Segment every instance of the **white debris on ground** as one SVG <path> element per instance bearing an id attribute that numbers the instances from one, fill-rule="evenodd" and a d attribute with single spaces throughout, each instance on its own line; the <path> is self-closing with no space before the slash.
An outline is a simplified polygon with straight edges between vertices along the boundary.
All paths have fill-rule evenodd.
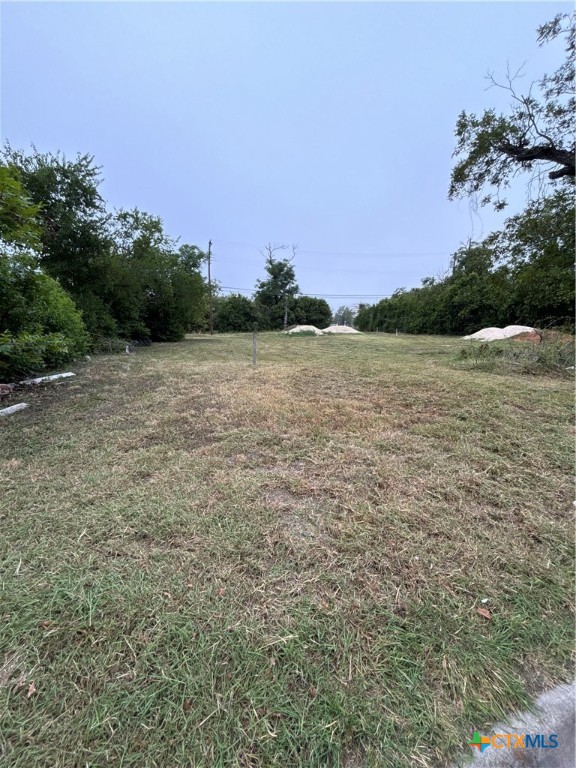
<path id="1" fill-rule="evenodd" d="M 322 331 L 316 327 L 312 325 L 298 325 L 285 332 L 291 334 L 306 332 L 312 332 L 316 335 L 322 335 Z"/>
<path id="2" fill-rule="evenodd" d="M 26 379 L 19 382 L 20 386 L 33 386 L 61 379 L 66 379 L 77 375 L 72 372 L 64 372 L 64 373 L 49 375 L 30 379 Z M 17 403 L 0 410 L 0 416 L 7 416 L 30 407 L 27 403 Z M 12 394 L 16 386 L 15 384 L 10 384 L 0 383 L 0 397 L 6 397 Z"/>
<path id="3" fill-rule="evenodd" d="M 1 409 L 0 410 L 0 416 L 7 416 L 29 407 L 27 403 L 21 403 Z"/>
<path id="4" fill-rule="evenodd" d="M 285 332 L 287 333 L 294 334 L 305 332 L 312 332 L 317 335 L 328 334 L 336 334 L 347 333 L 358 334 L 360 332 L 348 326 L 342 325 L 332 325 L 325 329 L 321 330 L 314 326 L 310 325 L 298 325 Z"/>
<path id="5" fill-rule="evenodd" d="M 335 333 L 339 334 L 342 333 L 351 333 L 356 334 L 361 333 L 353 328 L 349 326 L 341 325 L 332 325 L 322 331 L 322 333 L 326 334 Z"/>
<path id="6" fill-rule="evenodd" d="M 489 341 L 507 339 L 524 333 L 536 331 L 533 327 L 518 325 L 511 325 L 504 328 L 492 327 L 482 329 L 472 334 L 464 336 L 463 339 L 470 340 Z"/>
<path id="7" fill-rule="evenodd" d="M 22 385 L 35 385 L 56 380 L 64 378 L 68 378 L 73 377 L 77 375 L 72 372 L 66 372 L 64 373 L 54 374 L 30 379 L 26 379 L 19 382 Z"/>

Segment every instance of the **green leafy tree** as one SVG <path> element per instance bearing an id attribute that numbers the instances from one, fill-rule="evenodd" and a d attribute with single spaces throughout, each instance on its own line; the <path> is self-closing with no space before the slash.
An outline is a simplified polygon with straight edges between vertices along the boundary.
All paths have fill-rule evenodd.
<path id="1" fill-rule="evenodd" d="M 442 324 L 440 332 L 460 334 L 473 333 L 483 327 L 499 325 L 506 320 L 509 298 L 509 286 L 501 281 L 504 273 L 495 271 L 496 256 L 493 249 L 485 243 L 471 243 L 454 253 L 452 273 L 444 282 L 444 305 L 447 311 L 444 317 L 444 323 L 435 323 L 437 329 Z M 426 303 L 426 295 L 419 298 Z"/>
<path id="2" fill-rule="evenodd" d="M 508 317 L 511 322 L 521 322 L 530 325 L 573 324 L 575 296 L 574 254 L 576 249 L 574 224 L 575 218 L 574 196 L 563 189 L 549 197 L 532 202 L 525 211 L 508 219 L 503 229 L 487 238 L 488 243 L 509 275 L 509 296 Z"/>
<path id="3" fill-rule="evenodd" d="M 0 169 L 0 380 L 5 380 L 59 365 L 75 358 L 86 350 L 88 338 L 81 315 L 70 298 L 57 281 L 42 273 L 35 248 L 39 247 L 38 207 L 30 202 L 19 180 L 16 169 L 2 165 Z"/>
<path id="4" fill-rule="evenodd" d="M 78 155 L 72 162 L 59 153 L 41 154 L 35 150 L 30 154 L 14 150 L 7 144 L 3 154 L 7 166 L 22 183 L 33 205 L 39 224 L 39 257 L 43 270 L 56 279 L 72 297 L 80 309 L 96 346 L 100 337 L 149 338 L 166 341 L 180 339 L 187 331 L 202 325 L 206 307 L 205 284 L 199 270 L 205 255 L 193 245 L 180 246 L 165 234 L 161 219 L 138 210 L 120 211 L 113 215 L 107 213 L 105 203 L 99 192 L 101 172 L 90 155 Z M 7 188 L 6 205 L 11 197 Z"/>
<path id="5" fill-rule="evenodd" d="M 453 255 L 451 271 L 441 279 L 425 278 L 420 288 L 397 290 L 392 297 L 372 306 L 361 305 L 356 318 L 356 327 L 360 330 L 394 332 L 396 328 L 405 333 L 465 334 L 472 333 L 483 327 L 523 324 L 541 327 L 556 325 L 573 325 L 574 289 L 574 199 L 566 191 L 558 191 L 555 195 L 534 202 L 522 213 L 508 219 L 503 229 L 488 236 L 484 241 L 463 246 Z"/>
<path id="6" fill-rule="evenodd" d="M 293 323 L 304 325 L 313 325 L 319 328 L 327 327 L 330 323 L 332 314 L 329 304 L 323 299 L 305 296 L 300 296 L 293 299 L 290 308 L 290 313 Z"/>
<path id="7" fill-rule="evenodd" d="M 200 273 L 200 268 L 205 256 L 196 246 L 184 245 L 177 249 L 177 243 L 164 232 L 162 221 L 159 217 L 134 209 L 129 211 L 121 210 L 114 218 L 114 243 L 118 272 L 114 281 L 115 287 L 122 279 L 125 291 L 116 290 L 110 299 L 113 310 L 124 335 L 134 338 L 148 337 L 160 341 L 175 341 L 181 339 L 185 333 L 203 324 L 206 305 L 206 285 Z"/>
<path id="8" fill-rule="evenodd" d="M 220 297 L 216 300 L 215 317 L 215 327 L 218 332 L 245 332 L 252 331 L 255 324 L 261 326 L 261 318 L 257 307 L 254 302 L 246 297 L 239 294 L 232 294 L 225 297 Z"/>
<path id="9" fill-rule="evenodd" d="M 109 235 L 107 230 L 108 220 L 104 202 L 98 190 L 101 180 L 100 171 L 91 155 L 79 155 L 73 160 L 68 160 L 60 153 L 40 153 L 34 148 L 30 155 L 6 145 L 2 157 L 7 166 L 14 168 L 33 204 L 39 206 L 38 221 L 40 225 L 40 261 L 45 272 L 58 280 L 82 311 L 89 331 L 94 335 L 114 335 L 117 331 L 117 325 L 109 307 L 108 298 L 113 289 L 114 266 Z"/>
<path id="10" fill-rule="evenodd" d="M 345 306 L 341 306 L 335 311 L 333 318 L 333 322 L 336 324 L 351 326 L 353 325 L 355 316 L 354 310 L 352 308 Z"/>
<path id="11" fill-rule="evenodd" d="M 287 248 L 287 246 L 274 246 L 268 243 L 265 254 L 265 266 L 268 277 L 264 280 L 257 280 L 255 295 L 255 302 L 261 315 L 263 324 L 270 329 L 277 329 L 293 324 L 294 319 L 292 310 L 293 306 L 293 299 L 299 291 L 292 262 L 295 257 L 296 246 L 292 246 L 292 257 L 288 259 L 281 259 L 276 257 L 276 253 Z"/>
<path id="12" fill-rule="evenodd" d="M 365 332 L 370 332 L 376 330 L 373 326 L 373 314 L 374 316 L 373 306 L 364 303 L 360 303 L 355 318 L 355 327 L 359 330 Z"/>
<path id="13" fill-rule="evenodd" d="M 526 94 L 517 93 L 515 83 L 516 77 L 509 74 L 505 85 L 498 84 L 493 75 L 488 75 L 492 84 L 505 88 L 511 95 L 510 112 L 504 116 L 491 108 L 480 115 L 461 113 L 456 124 L 457 145 L 454 154 L 457 160 L 452 172 L 449 197 L 453 199 L 485 192 L 480 204 L 493 203 L 497 211 L 506 205 L 506 199 L 501 196 L 513 177 L 523 172 L 531 173 L 531 180 L 537 188 L 542 188 L 543 174 L 547 174 L 549 182 L 573 184 L 575 176 L 575 149 L 573 124 L 576 104 L 574 93 L 576 18 L 574 14 L 558 14 L 553 20 L 538 28 L 538 39 L 540 46 L 561 36 L 565 41 L 566 59 L 553 74 L 546 75 Z"/>
<path id="14" fill-rule="evenodd" d="M 21 183 L 16 169 L 1 163 L 0 168 L 0 238 L 5 246 L 33 249 L 37 250 L 40 244 L 40 234 L 41 230 L 37 220 L 40 210 L 39 206 L 33 204 L 27 196 Z"/>

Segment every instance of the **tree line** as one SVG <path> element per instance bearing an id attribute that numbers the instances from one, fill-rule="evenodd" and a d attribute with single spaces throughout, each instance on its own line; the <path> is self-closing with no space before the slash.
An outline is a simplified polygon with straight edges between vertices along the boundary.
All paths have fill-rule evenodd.
<path id="1" fill-rule="evenodd" d="M 237 293 L 215 299 L 215 328 L 223 332 L 234 332 L 251 331 L 255 327 L 264 330 L 279 330 L 298 324 L 313 325 L 321 328 L 329 325 L 332 317 L 330 306 L 325 300 L 313 297 L 298 295 L 300 291 L 296 278 L 293 262 L 297 250 L 296 246 L 291 246 L 292 256 L 281 259 L 281 252 L 289 248 L 285 245 L 275 246 L 269 243 L 264 252 L 266 277 L 257 281 L 252 300 Z"/>
<path id="2" fill-rule="evenodd" d="M 201 272 L 207 256 L 197 245 L 181 244 L 166 233 L 161 218 L 135 208 L 110 212 L 100 193 L 101 171 L 90 154 L 68 160 L 60 153 L 22 152 L 6 144 L 0 155 L 0 380 L 58 366 L 91 350 L 114 347 L 114 340 L 178 341 L 189 331 L 207 329 L 212 290 Z M 399 290 L 374 306 L 361 305 L 354 322 L 361 331 L 462 334 L 484 326 L 517 323 L 541 326 L 564 324 L 574 327 L 574 144 L 576 14 L 560 14 L 537 30 L 540 46 L 558 38 L 565 40 L 566 59 L 553 74 L 545 75 L 526 96 L 517 92 L 513 78 L 500 85 L 511 94 L 511 113 L 502 116 L 489 109 L 479 116 L 462 112 L 456 123 L 456 141 L 449 199 L 470 196 L 501 211 L 506 205 L 504 194 L 514 176 L 527 175 L 529 188 L 537 191 L 524 211 L 507 219 L 502 230 L 457 249 L 446 275 L 424 278 L 419 288 Z M 325 300 L 301 295 L 294 270 L 296 248 L 269 244 L 263 254 L 266 276 L 257 281 L 253 297 L 216 295 L 212 306 L 216 331 L 278 330 L 297 323 L 328 326 L 333 313 Z M 351 310 L 342 306 L 335 315 L 338 322 L 351 322 Z"/>
<path id="3" fill-rule="evenodd" d="M 575 145 L 574 140 L 576 23 L 573 13 L 558 15 L 537 29 L 539 45 L 544 45 L 557 38 L 564 41 L 566 57 L 555 72 L 545 75 L 524 94 L 518 92 L 514 76 L 500 84 L 492 74 L 488 76 L 491 85 L 504 88 L 511 97 L 510 114 L 502 115 L 489 108 L 481 115 L 461 113 L 456 124 L 455 164 L 451 174 L 449 198 L 470 197 L 480 205 L 492 205 L 497 210 L 503 210 L 507 203 L 505 195 L 514 177 L 525 175 L 531 200 L 523 212 L 507 219 L 502 230 L 491 234 L 480 242 L 471 242 L 456 251 L 446 275 L 424 278 L 420 287 L 409 290 L 400 287 L 391 297 L 371 306 L 360 306 L 355 322 L 359 330 L 415 333 L 466 334 L 487 326 L 521 324 L 544 327 L 554 325 L 574 327 L 574 218 Z"/>
<path id="4" fill-rule="evenodd" d="M 154 341 L 180 341 L 187 332 L 207 330 L 211 292 L 201 270 L 208 256 L 196 245 L 180 244 L 166 233 L 161 218 L 138 209 L 109 211 L 99 191 L 102 170 L 88 153 L 69 161 L 60 153 L 23 152 L 6 144 L 0 156 L 0 381 L 58 366 L 90 351 L 123 349 L 127 340 L 145 344 Z M 268 246 L 265 255 L 266 278 L 257 282 L 253 300 L 237 295 L 213 299 L 216 331 L 251 331 L 256 323 L 261 330 L 274 330 L 296 323 L 327 325 L 331 318 L 330 306 L 324 300 L 299 295 L 292 258 L 279 258 L 285 246 Z"/>
<path id="5" fill-rule="evenodd" d="M 503 229 L 490 235 L 480 242 L 471 242 L 454 253 L 449 271 L 445 276 L 424 278 L 420 287 L 409 290 L 400 287 L 391 297 L 371 306 L 361 305 L 354 324 L 360 331 L 372 331 L 463 335 L 472 333 L 484 327 L 517 324 L 539 327 L 560 326 L 574 328 L 574 259 L 575 249 L 574 226 L 574 200 L 572 194 L 564 190 L 534 202 L 522 213 L 507 219 Z"/>
<path id="6" fill-rule="evenodd" d="M 112 339 L 175 341 L 204 321 L 207 285 L 199 270 L 206 256 L 197 246 L 179 244 L 165 233 L 161 218 L 136 209 L 109 212 L 99 191 L 101 172 L 90 155 L 80 155 L 69 161 L 59 153 L 25 153 L 6 145 L 0 159 L 0 217 L 2 221 L 0 267 L 2 275 L 0 302 L 0 371 L 17 373 L 62 363 L 89 349 L 96 350 Z"/>

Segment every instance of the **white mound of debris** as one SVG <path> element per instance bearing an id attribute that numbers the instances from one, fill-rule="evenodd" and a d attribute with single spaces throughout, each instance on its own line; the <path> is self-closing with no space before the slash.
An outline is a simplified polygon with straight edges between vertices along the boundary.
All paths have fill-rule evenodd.
<path id="1" fill-rule="evenodd" d="M 341 325 L 337 325 L 332 325 L 322 331 L 322 333 L 327 334 L 336 333 L 334 334 L 347 333 L 351 333 L 356 334 L 361 333 L 353 328 L 349 326 Z"/>
<path id="2" fill-rule="evenodd" d="M 298 325 L 285 332 L 291 334 L 306 332 L 312 332 L 316 335 L 322 335 L 322 331 L 316 327 L 312 325 Z"/>
<path id="3" fill-rule="evenodd" d="M 535 332 L 533 327 L 518 325 L 511 325 L 504 328 L 492 327 L 482 329 L 472 334 L 464 336 L 463 339 L 470 340 L 489 341 L 507 339 L 528 332 Z"/>

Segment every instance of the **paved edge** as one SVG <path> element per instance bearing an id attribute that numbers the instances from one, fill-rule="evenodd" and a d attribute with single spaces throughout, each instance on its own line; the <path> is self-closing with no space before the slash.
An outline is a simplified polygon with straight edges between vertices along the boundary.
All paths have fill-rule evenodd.
<path id="1" fill-rule="evenodd" d="M 493 735 L 497 733 L 536 734 L 558 734 L 558 747 L 554 749 L 513 749 L 488 747 L 482 754 L 476 749 L 468 748 L 475 753 L 470 761 L 470 752 L 452 767 L 463 768 L 468 765 L 472 768 L 576 768 L 576 719 L 575 715 L 576 699 L 576 685 L 573 683 L 560 685 L 540 695 L 534 703 L 534 711 L 513 714 L 503 723 L 498 724 L 482 735 Z"/>

